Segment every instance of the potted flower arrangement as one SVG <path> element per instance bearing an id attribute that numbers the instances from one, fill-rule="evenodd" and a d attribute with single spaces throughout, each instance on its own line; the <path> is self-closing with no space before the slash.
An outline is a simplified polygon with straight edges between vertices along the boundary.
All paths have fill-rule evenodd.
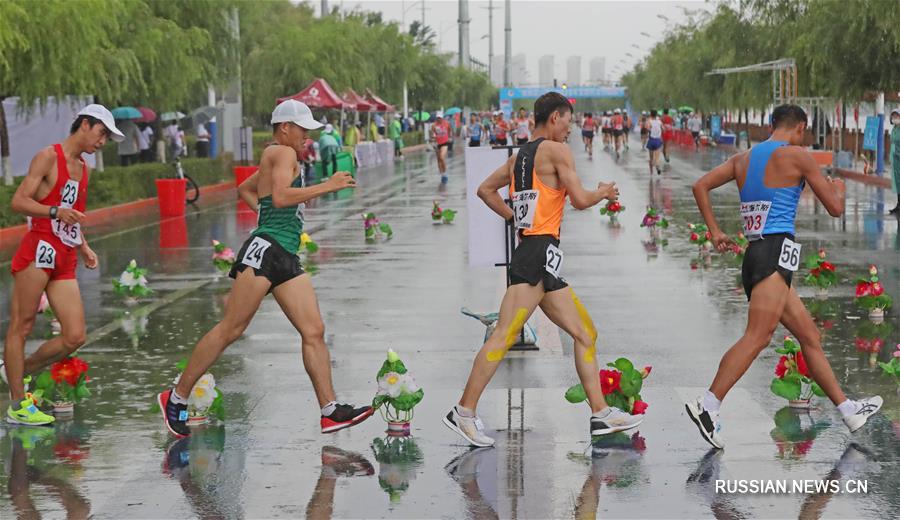
<path id="1" fill-rule="evenodd" d="M 603 215 L 608 215 L 611 221 L 617 221 L 617 215 L 625 210 L 625 206 L 621 204 L 618 200 L 614 201 L 608 201 L 606 205 L 600 208 L 600 213 Z"/>
<path id="2" fill-rule="evenodd" d="M 35 380 L 35 389 L 31 396 L 39 403 L 46 400 L 53 407 L 54 415 L 71 415 L 74 411 L 74 406 L 83 399 L 91 395 L 87 385 L 90 380 L 87 374 L 89 365 L 80 358 L 72 356 L 56 362 L 49 369 L 40 373 Z"/>
<path id="3" fill-rule="evenodd" d="M 809 376 L 808 368 L 799 344 L 793 338 L 785 336 L 783 346 L 775 350 L 781 355 L 775 370 L 776 377 L 772 380 L 770 388 L 773 393 L 788 400 L 790 408 L 809 409 L 812 395 L 823 396 L 825 395 L 821 388 Z"/>
<path id="4" fill-rule="evenodd" d="M 390 239 L 394 235 L 390 225 L 386 223 L 381 223 L 374 213 L 370 212 L 361 214 L 364 221 L 365 238 L 367 242 L 373 242 L 378 238 Z"/>
<path id="5" fill-rule="evenodd" d="M 884 318 L 884 310 L 890 308 L 892 304 L 892 298 L 885 291 L 883 286 L 879 281 L 877 268 L 874 264 L 869 266 L 869 278 L 860 278 L 857 280 L 856 293 L 856 301 L 859 306 L 867 310 L 869 319 L 876 323 L 882 322 Z"/>
<path id="6" fill-rule="evenodd" d="M 133 258 L 118 279 L 112 282 L 115 293 L 124 296 L 126 305 L 133 305 L 137 303 L 137 298 L 143 297 L 152 293 L 152 291 L 148 286 L 148 282 L 145 276 L 148 270 L 138 267 L 136 262 Z"/>
<path id="7" fill-rule="evenodd" d="M 235 253 L 231 248 L 217 240 L 212 240 L 214 251 L 212 257 L 212 262 L 221 274 L 227 274 L 231 269 L 235 261 Z"/>
<path id="8" fill-rule="evenodd" d="M 319 248 L 318 244 L 314 241 L 312 239 L 308 233 L 304 232 L 300 236 L 300 244 L 298 254 L 302 253 L 311 254 L 318 252 Z"/>
<path id="9" fill-rule="evenodd" d="M 878 364 L 886 375 L 891 376 L 900 390 L 900 343 L 898 343 L 891 359 L 887 362 L 879 362 Z"/>
<path id="10" fill-rule="evenodd" d="M 225 415 L 222 391 L 217 388 L 214 375 L 207 373 L 197 380 L 188 397 L 188 426 L 196 426 L 206 424 L 212 417 L 224 422 Z M 176 365 L 180 372 L 187 367 L 187 359 L 183 359 Z M 181 373 L 174 380 L 172 384 L 176 385 L 180 382 Z"/>
<path id="11" fill-rule="evenodd" d="M 669 223 L 667 219 L 659 214 L 657 210 L 649 205 L 641 223 L 641 227 L 646 227 L 653 228 L 658 227 L 664 229 L 668 227 Z"/>
<path id="12" fill-rule="evenodd" d="M 372 447 L 376 460 L 379 464 L 379 472 L 378 479 L 380 487 L 388 494 L 391 503 L 398 503 L 403 493 L 408 490 L 411 480 L 415 479 L 417 471 L 424 459 L 424 455 L 413 437 L 405 437 L 389 436 L 384 439 L 377 438 L 372 442 Z"/>
<path id="13" fill-rule="evenodd" d="M 778 450 L 777 458 L 781 459 L 798 460 L 803 458 L 811 448 L 819 433 L 830 427 L 829 421 L 817 421 L 812 418 L 809 413 L 798 414 L 789 407 L 785 407 L 776 412 L 774 418 L 775 428 L 769 433 L 775 443 Z"/>
<path id="14" fill-rule="evenodd" d="M 61 325 L 51 307 L 46 292 L 43 292 L 38 307 L 38 312 L 42 314 L 50 320 L 51 330 L 54 335 L 58 335 L 61 331 Z"/>
<path id="15" fill-rule="evenodd" d="M 450 209 L 442 209 L 440 206 L 438 201 L 433 201 L 433 207 L 431 215 L 434 224 L 440 223 L 447 224 L 451 224 L 455 218 L 457 211 Z"/>
<path id="16" fill-rule="evenodd" d="M 697 245 L 700 251 L 705 253 L 710 251 L 712 248 L 711 233 L 705 224 L 695 224 L 689 223 L 688 228 L 692 231 L 688 238 L 692 244 Z"/>
<path id="17" fill-rule="evenodd" d="M 743 261 L 743 258 L 749 245 L 749 241 L 743 233 L 744 232 L 739 232 L 732 240 L 731 251 L 739 261 Z"/>
<path id="18" fill-rule="evenodd" d="M 644 379 L 650 374 L 652 367 L 647 366 L 640 370 L 636 369 L 631 361 L 624 357 L 606 365 L 612 370 L 601 369 L 599 374 L 601 385 L 601 389 L 607 404 L 631 414 L 644 414 L 649 405 L 641 399 L 640 393 Z M 565 394 L 565 399 L 572 403 L 578 403 L 587 401 L 587 397 L 583 386 L 579 383 L 569 388 Z"/>
<path id="19" fill-rule="evenodd" d="M 823 249 L 819 249 L 818 253 L 807 256 L 804 261 L 805 265 L 810 271 L 804 279 L 805 283 L 816 287 L 817 291 L 817 297 L 821 299 L 827 298 L 828 289 L 837 283 L 837 277 L 834 265 L 826 260 L 826 251 Z"/>
<path id="20" fill-rule="evenodd" d="M 372 409 L 380 409 L 382 416 L 388 424 L 388 433 L 401 436 L 410 434 L 410 423 L 413 417 L 413 408 L 424 398 L 424 392 L 417 384 L 399 357 L 393 350 L 389 349 L 386 359 L 377 375 L 378 390 L 372 404 Z"/>

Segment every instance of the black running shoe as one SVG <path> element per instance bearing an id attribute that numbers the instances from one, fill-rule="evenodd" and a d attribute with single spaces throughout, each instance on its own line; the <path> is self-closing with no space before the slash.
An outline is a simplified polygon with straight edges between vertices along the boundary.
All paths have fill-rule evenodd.
<path id="1" fill-rule="evenodd" d="M 162 412 L 167 429 L 174 435 L 179 438 L 189 436 L 191 432 L 187 425 L 188 416 L 187 403 L 182 404 L 174 403 L 170 398 L 174 390 L 170 389 L 158 394 L 158 402 Z"/>
<path id="2" fill-rule="evenodd" d="M 321 416 L 320 424 L 322 433 L 332 433 L 355 425 L 363 421 L 372 415 L 374 411 L 371 406 L 364 406 L 359 408 L 355 408 L 351 405 L 347 404 L 338 404 L 330 416 Z"/>

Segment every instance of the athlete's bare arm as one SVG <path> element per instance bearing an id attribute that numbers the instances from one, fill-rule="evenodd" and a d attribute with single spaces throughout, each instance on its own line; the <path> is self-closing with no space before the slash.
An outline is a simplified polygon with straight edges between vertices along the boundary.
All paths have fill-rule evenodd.
<path id="1" fill-rule="evenodd" d="M 46 179 L 50 174 L 56 161 L 56 155 L 52 147 L 47 147 L 36 154 L 31 163 L 28 172 L 13 196 L 11 203 L 12 209 L 18 213 L 31 217 L 49 217 L 50 207 L 39 203 L 37 199 L 40 188 L 47 183 Z M 80 223 L 84 218 L 84 214 L 74 209 L 59 207 L 56 217 L 68 224 Z"/>
<path id="2" fill-rule="evenodd" d="M 335 192 L 345 188 L 356 186 L 356 180 L 347 172 L 337 172 L 324 182 L 310 187 L 291 187 L 297 162 L 296 151 L 291 147 L 281 145 L 268 147 L 263 154 L 272 154 L 267 158 L 270 163 L 272 200 L 273 206 L 278 208 L 295 206 L 328 193 Z"/>
<path id="3" fill-rule="evenodd" d="M 724 163 L 710 171 L 694 183 L 692 190 L 698 207 L 711 234 L 713 243 L 718 251 L 724 252 L 731 243 L 731 239 L 722 232 L 715 218 L 709 196 L 709 192 L 735 179 L 735 163 L 740 155 L 734 155 Z"/>
<path id="4" fill-rule="evenodd" d="M 498 191 L 505 186 L 509 186 L 510 182 L 512 169 L 514 166 L 516 156 L 511 156 L 505 163 L 491 174 L 482 182 L 477 191 L 478 197 L 482 199 L 489 208 L 505 220 L 509 220 L 513 218 L 513 211 L 500 195 Z"/>
<path id="5" fill-rule="evenodd" d="M 243 201 L 255 211 L 258 211 L 258 190 L 259 172 L 258 170 L 238 186 L 238 192 L 239 198 Z"/>
<path id="6" fill-rule="evenodd" d="M 800 147 L 791 147 L 789 152 L 794 163 L 807 183 L 822 203 L 831 217 L 838 217 L 843 215 L 845 187 L 843 180 L 823 176 L 813 156 Z"/>
<path id="7" fill-rule="evenodd" d="M 542 147 L 548 154 L 550 160 L 556 171 L 562 185 L 566 190 L 573 207 L 580 210 L 590 208 L 605 199 L 614 200 L 618 197 L 618 190 L 615 183 L 599 183 L 596 190 L 589 191 L 583 187 L 575 169 L 574 160 L 569 147 L 563 143 L 547 142 Z"/>

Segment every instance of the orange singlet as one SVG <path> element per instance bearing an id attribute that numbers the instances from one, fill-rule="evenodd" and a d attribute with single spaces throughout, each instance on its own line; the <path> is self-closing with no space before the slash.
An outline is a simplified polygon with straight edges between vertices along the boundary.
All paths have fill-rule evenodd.
<path id="1" fill-rule="evenodd" d="M 523 236 L 550 235 L 559 240 L 561 226 L 567 193 L 564 188 L 553 188 L 544 184 L 534 170 L 535 159 L 537 150 L 544 138 L 540 138 L 519 147 L 510 184 L 510 198 L 513 202 L 515 226 Z"/>

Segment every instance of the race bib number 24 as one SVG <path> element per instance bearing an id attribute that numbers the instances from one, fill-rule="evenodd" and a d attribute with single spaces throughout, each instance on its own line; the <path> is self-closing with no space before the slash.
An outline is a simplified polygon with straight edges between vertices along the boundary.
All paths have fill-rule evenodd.
<path id="1" fill-rule="evenodd" d="M 252 267 L 260 270 L 262 261 L 266 251 L 271 245 L 271 243 L 259 237 L 255 237 L 248 247 L 241 261 L 245 265 Z"/>

